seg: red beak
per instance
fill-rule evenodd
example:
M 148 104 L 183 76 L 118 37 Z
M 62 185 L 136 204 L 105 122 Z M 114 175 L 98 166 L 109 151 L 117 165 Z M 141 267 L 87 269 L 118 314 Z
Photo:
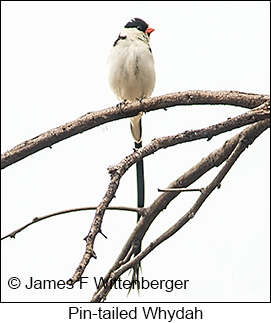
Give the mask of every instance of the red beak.
M 154 29 L 150 27 L 148 27 L 145 32 L 145 33 L 150 34 L 154 31 Z

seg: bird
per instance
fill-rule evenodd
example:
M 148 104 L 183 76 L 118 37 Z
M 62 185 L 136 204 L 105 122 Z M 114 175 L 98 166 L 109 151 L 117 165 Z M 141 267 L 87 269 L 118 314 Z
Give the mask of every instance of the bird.
M 108 77 L 109 85 L 120 102 L 141 100 L 145 98 L 150 97 L 154 89 L 156 76 L 155 77 L 154 61 L 152 52 L 149 43 L 150 35 L 155 30 L 148 26 L 146 22 L 139 18 L 134 18 L 126 24 L 113 45 L 108 58 Z M 142 113 L 140 113 L 136 116 L 131 118 L 130 122 L 132 135 L 136 143 L 140 143 L 142 135 L 141 119 Z
M 156 79 L 153 54 L 150 45 L 150 34 L 155 30 L 140 18 L 134 18 L 127 22 L 114 43 L 110 51 L 108 59 L 108 81 L 110 86 L 118 100 L 122 103 L 135 101 L 150 97 L 154 89 Z M 130 127 L 134 142 L 134 146 L 137 150 L 142 147 L 142 111 L 137 115 L 130 118 Z M 144 198 L 145 192 L 143 159 L 136 164 L 137 174 L 137 203 L 138 207 L 144 207 Z M 140 263 L 134 270 L 132 281 L 138 279 Z M 134 257 L 141 252 L 141 243 L 138 243 L 134 250 Z M 139 212 L 137 215 L 137 222 L 140 218 Z

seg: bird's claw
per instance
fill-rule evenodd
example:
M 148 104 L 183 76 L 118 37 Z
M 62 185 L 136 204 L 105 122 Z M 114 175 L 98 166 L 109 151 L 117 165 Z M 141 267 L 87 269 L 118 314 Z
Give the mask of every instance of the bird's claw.
M 118 107 L 116 108 L 121 108 L 125 106 L 125 104 L 126 106 L 128 102 L 125 98 L 124 100 L 120 102 L 116 105 Z

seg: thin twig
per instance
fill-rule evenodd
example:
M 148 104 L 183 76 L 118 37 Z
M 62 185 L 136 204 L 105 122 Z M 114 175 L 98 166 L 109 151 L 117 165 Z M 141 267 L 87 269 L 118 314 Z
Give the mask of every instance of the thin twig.
M 203 188 L 195 189 L 180 188 L 176 188 L 160 189 L 158 187 L 158 190 L 157 188 L 158 192 L 202 192 L 203 190 Z
M 15 238 L 16 234 L 22 231 L 27 228 L 27 227 L 36 223 L 43 220 L 59 215 L 64 214 L 81 211 L 96 210 L 98 206 L 93 206 L 95 207 L 86 207 L 74 208 L 57 212 L 52 213 L 44 216 L 38 217 L 34 217 L 32 221 L 17 229 L 12 232 L 1 238 L 1 240 L 3 240 L 9 237 L 11 238 Z M 143 211 L 139 208 L 128 207 L 120 206 L 112 206 L 107 208 L 107 210 L 112 210 L 129 211 L 139 213 Z

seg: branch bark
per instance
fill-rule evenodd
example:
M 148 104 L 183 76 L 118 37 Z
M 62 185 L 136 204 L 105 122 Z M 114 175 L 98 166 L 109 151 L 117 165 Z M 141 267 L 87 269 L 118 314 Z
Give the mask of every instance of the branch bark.
M 185 91 L 147 99 L 140 102 L 127 103 L 99 111 L 91 112 L 73 121 L 48 131 L 36 137 L 22 143 L 1 155 L 1 168 L 4 168 L 30 155 L 65 139 L 111 121 L 135 116 L 140 112 L 146 112 L 184 105 L 204 105 L 208 104 L 240 106 L 251 110 L 243 114 L 206 128 L 188 131 L 171 136 L 153 139 L 150 143 L 121 160 L 119 164 L 108 168 L 111 178 L 109 185 L 104 197 L 98 206 L 84 209 L 96 209 L 95 215 L 86 239 L 86 247 L 83 257 L 73 275 L 66 283 L 73 285 L 82 275 L 91 258 L 96 258 L 94 244 L 97 234 L 102 232 L 102 223 L 104 214 L 107 209 L 117 209 L 109 206 L 117 190 L 122 177 L 130 167 L 146 157 L 161 149 L 196 140 L 205 139 L 210 140 L 213 136 L 242 127 L 247 126 L 242 132 L 226 142 L 223 146 L 206 157 L 170 185 L 148 208 L 129 208 L 130 211 L 140 212 L 142 215 L 140 220 L 131 234 L 112 267 L 105 276 L 104 281 L 111 281 L 118 278 L 127 270 L 135 265 L 161 243 L 170 237 L 192 218 L 207 198 L 220 183 L 234 163 L 247 146 L 253 142 L 262 132 L 270 126 L 270 97 L 266 95 L 261 95 L 231 91 Z M 200 196 L 192 207 L 178 222 L 159 237 L 137 256 L 132 259 L 134 245 L 141 241 L 152 223 L 161 211 L 184 190 L 189 186 L 212 168 L 220 165 L 225 162 L 222 169 L 210 184 L 204 188 L 198 189 Z M 2 238 L 12 237 L 29 226 L 37 222 L 56 215 L 82 210 L 83 208 L 58 212 L 39 218 L 34 218 L 31 222 Z M 94 295 L 92 301 L 103 301 L 111 288 L 99 287 Z
M 173 106 L 214 104 L 219 105 L 232 105 L 252 109 L 270 99 L 268 95 L 263 95 L 231 91 L 184 91 L 155 97 L 146 99 L 140 102 L 135 102 L 117 106 L 98 111 L 90 112 L 82 116 L 75 120 L 45 132 L 12 148 L 1 155 L 1 170 L 45 148 L 50 148 L 55 144 L 70 137 L 111 121 L 126 118 L 137 115 L 141 111 L 146 112 L 173 107 Z
M 97 208 L 90 230 L 86 238 L 86 249 L 82 259 L 79 264 L 73 276 L 68 280 L 68 284 L 72 285 L 79 280 L 83 273 L 91 258 L 96 258 L 96 255 L 94 251 L 94 242 L 98 233 L 101 233 L 102 222 L 104 213 L 114 196 L 119 185 L 121 178 L 130 167 L 137 162 L 162 148 L 166 148 L 178 144 L 191 141 L 205 138 L 210 139 L 218 134 L 262 120 L 267 119 L 269 123 L 270 112 L 268 108 L 268 103 L 264 103 L 260 107 L 241 115 L 209 127 L 197 130 L 187 131 L 173 136 L 169 136 L 155 139 L 149 144 L 137 150 L 123 159 L 118 165 L 109 167 L 109 172 L 111 175 L 111 179 L 106 194 Z M 143 221 L 139 220 L 138 225 Z M 176 193 L 176 197 L 180 193 Z M 142 217 L 144 219 L 144 212 Z
M 212 182 L 203 189 L 199 197 L 195 203 L 185 215 L 181 217 L 178 221 L 153 242 L 144 250 L 130 261 L 131 255 L 130 250 L 135 239 L 142 239 L 152 223 L 161 211 L 176 197 L 181 193 L 176 191 L 171 191 L 164 193 L 160 196 L 149 207 L 145 209 L 144 215 L 131 234 L 117 259 L 112 267 L 103 279 L 106 284 L 100 286 L 93 295 L 91 302 L 100 302 L 105 300 L 116 280 L 125 272 L 137 264 L 159 245 L 177 232 L 188 222 L 192 219 L 205 201 L 215 189 L 220 187 L 222 181 L 241 154 L 258 136 L 270 126 L 269 120 L 264 120 L 251 125 L 228 141 L 220 148 L 210 154 L 201 161 L 182 176 L 169 185 L 169 189 L 187 187 L 208 171 L 214 166 L 218 166 L 226 160 L 225 164 L 216 177 L 212 181 Z

